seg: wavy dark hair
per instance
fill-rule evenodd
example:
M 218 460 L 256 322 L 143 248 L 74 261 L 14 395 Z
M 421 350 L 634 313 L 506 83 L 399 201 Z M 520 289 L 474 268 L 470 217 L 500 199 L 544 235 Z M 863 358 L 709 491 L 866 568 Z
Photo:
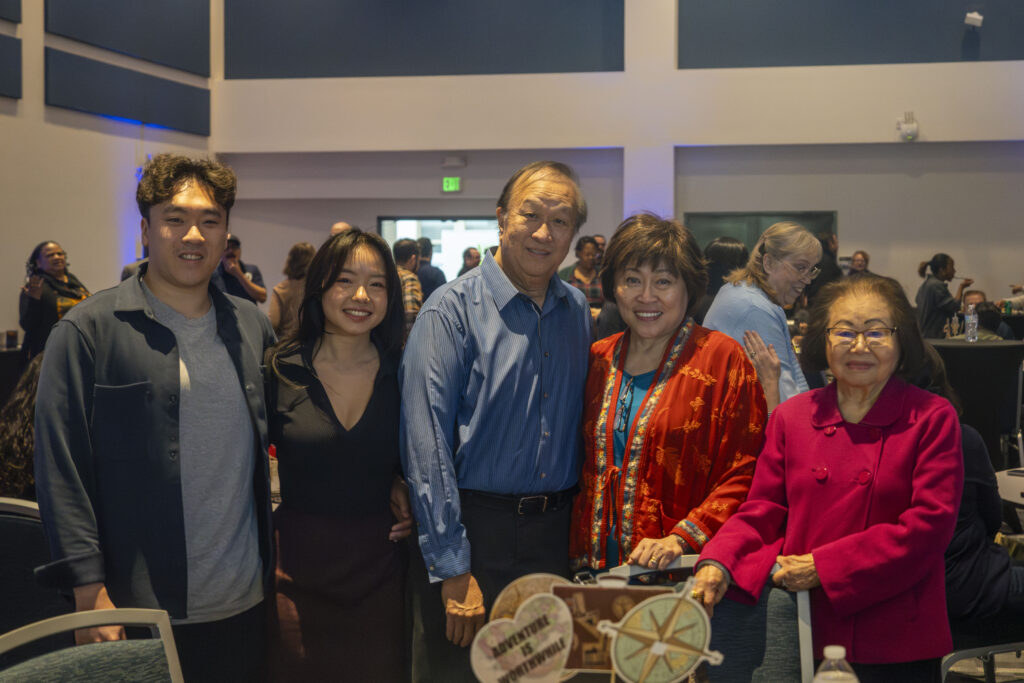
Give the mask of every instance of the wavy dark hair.
M 34 478 L 33 461 L 34 439 L 34 412 L 41 365 L 44 353 L 39 353 L 31 360 L 22 374 L 10 398 L 0 411 L 0 495 L 18 498 L 34 498 Z
M 310 362 L 325 335 L 325 316 L 322 303 L 323 295 L 334 285 L 352 253 L 359 248 L 369 248 L 379 255 L 385 267 L 387 302 L 385 317 L 371 333 L 372 342 L 385 354 L 399 351 L 402 345 L 405 325 L 402 285 L 389 246 L 379 235 L 353 228 L 328 238 L 313 257 L 306 274 L 303 299 L 298 312 L 298 327 L 293 333 L 276 344 L 268 353 L 268 361 L 278 378 L 287 381 L 281 374 L 278 365 L 278 358 L 301 351 L 304 363 Z
M 909 383 L 919 386 L 936 376 L 940 370 L 933 365 L 937 354 L 928 355 L 916 316 L 902 287 L 895 279 L 872 274 L 837 280 L 823 287 L 815 297 L 810 313 L 810 322 L 802 347 L 801 359 L 805 368 L 812 371 L 821 371 L 828 367 L 827 358 L 827 331 L 830 309 L 839 299 L 851 295 L 876 295 L 887 304 L 896 330 L 895 334 L 899 347 L 899 357 L 895 374 Z
M 650 213 L 639 213 L 625 219 L 616 229 L 606 249 L 600 274 L 603 293 L 606 300 L 615 301 L 615 281 L 617 274 L 629 267 L 648 266 L 652 268 L 664 266 L 684 282 L 688 297 L 686 315 L 690 315 L 705 294 L 708 278 L 703 255 L 692 234 L 680 222 L 664 219 Z
M 225 221 L 228 217 L 235 200 L 237 181 L 234 171 L 227 165 L 217 161 L 198 158 L 196 159 L 169 153 L 155 155 L 145 166 L 137 188 L 136 199 L 141 215 L 148 220 L 150 208 L 154 205 L 170 200 L 190 181 L 198 183 L 225 212 Z

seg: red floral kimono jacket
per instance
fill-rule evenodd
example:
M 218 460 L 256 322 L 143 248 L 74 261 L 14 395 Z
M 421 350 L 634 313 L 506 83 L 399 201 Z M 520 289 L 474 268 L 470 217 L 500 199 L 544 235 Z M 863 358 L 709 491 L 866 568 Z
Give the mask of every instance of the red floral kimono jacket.
M 763 446 L 767 408 L 755 371 L 740 346 L 727 335 L 700 327 L 691 320 L 681 326 L 666 350 L 650 388 L 633 414 L 621 469 L 614 466 L 614 418 L 629 342 L 629 330 L 592 344 L 583 418 L 584 457 L 581 490 L 574 504 L 570 548 L 573 565 L 601 569 L 606 566 L 606 543 L 613 520 L 617 520 L 617 539 L 623 561 L 641 539 L 677 534 L 697 553 L 746 498 L 752 479 L 756 457 Z

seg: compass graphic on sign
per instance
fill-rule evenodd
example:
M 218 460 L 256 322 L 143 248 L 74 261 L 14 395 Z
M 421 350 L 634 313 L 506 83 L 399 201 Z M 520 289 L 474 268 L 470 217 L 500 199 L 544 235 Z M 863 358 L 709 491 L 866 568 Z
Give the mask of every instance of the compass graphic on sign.
M 671 683 L 686 678 L 703 660 L 717 666 L 723 659 L 721 653 L 708 650 L 711 632 L 709 619 L 702 606 L 690 597 L 693 581 L 692 577 L 677 593 L 659 595 L 645 600 L 631 609 L 619 622 L 601 621 L 598 628 L 612 637 L 611 654 L 613 666 L 618 676 L 631 683 Z

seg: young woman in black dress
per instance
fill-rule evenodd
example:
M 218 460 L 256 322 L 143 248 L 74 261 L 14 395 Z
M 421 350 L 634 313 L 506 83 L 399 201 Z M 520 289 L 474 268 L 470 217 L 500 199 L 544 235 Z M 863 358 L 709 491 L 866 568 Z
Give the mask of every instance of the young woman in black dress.
M 314 256 L 308 271 L 297 331 L 270 350 L 267 363 L 270 437 L 277 450 L 282 501 L 274 516 L 277 548 L 276 598 L 270 638 L 270 674 L 272 680 L 356 680 L 397 681 L 406 677 L 403 609 L 405 568 L 404 545 L 397 542 L 410 534 L 412 525 L 407 490 L 399 474 L 398 436 L 399 402 L 397 370 L 404 325 L 401 285 L 388 245 L 379 236 L 354 229 L 331 237 Z

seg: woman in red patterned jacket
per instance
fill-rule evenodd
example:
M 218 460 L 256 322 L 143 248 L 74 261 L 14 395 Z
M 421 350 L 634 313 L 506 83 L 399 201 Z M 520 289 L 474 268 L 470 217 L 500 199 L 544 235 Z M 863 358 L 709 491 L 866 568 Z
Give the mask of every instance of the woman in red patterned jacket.
M 574 507 L 570 551 L 575 565 L 596 570 L 627 563 L 663 568 L 683 553 L 697 553 L 746 498 L 762 442 L 767 406 L 755 372 L 741 347 L 728 336 L 698 326 L 688 315 L 704 294 L 707 278 L 702 256 L 692 235 L 679 223 L 640 213 L 625 220 L 616 231 L 606 253 L 601 277 L 605 298 L 614 298 L 628 330 L 596 342 L 591 348 L 583 421 L 585 454 L 580 493 Z

